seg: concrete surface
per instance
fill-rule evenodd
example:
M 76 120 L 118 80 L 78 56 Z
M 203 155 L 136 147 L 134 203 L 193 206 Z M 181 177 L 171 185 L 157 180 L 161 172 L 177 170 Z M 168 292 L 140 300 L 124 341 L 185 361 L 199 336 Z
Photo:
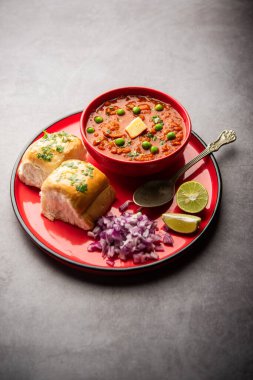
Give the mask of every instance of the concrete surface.
M 1 259 L 0 286 L 0 379 L 7 380 L 101 379 L 106 380 L 144 379 L 217 380 L 253 379 L 252 257 L 252 93 L 253 89 L 252 60 L 252 1 L 220 0 L 144 1 L 30 0 L 0 0 L 0 47 L 1 179 L 0 183 L 1 205 L 0 249 Z M 178 98 L 190 113 L 195 131 L 208 143 L 224 128 L 236 129 L 238 136 L 237 143 L 216 153 L 223 179 L 223 197 L 219 217 L 206 239 L 178 262 L 162 271 L 130 280 L 108 280 L 89 277 L 64 268 L 47 257 L 29 241 L 21 229 L 12 210 L 9 194 L 9 184 L 12 168 L 20 150 L 37 132 L 57 119 L 81 109 L 93 98 L 105 90 L 124 85 L 140 85 L 153 87 L 169 93 Z

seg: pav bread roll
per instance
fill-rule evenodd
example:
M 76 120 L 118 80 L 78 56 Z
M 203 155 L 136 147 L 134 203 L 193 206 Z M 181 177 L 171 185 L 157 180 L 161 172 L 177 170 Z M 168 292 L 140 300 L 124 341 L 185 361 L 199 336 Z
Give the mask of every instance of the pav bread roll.
M 18 169 L 18 176 L 23 183 L 40 188 L 43 182 L 51 172 L 55 169 L 64 161 L 72 158 L 77 159 L 85 160 L 86 156 L 86 149 L 79 138 L 71 134 L 61 131 L 63 132 L 51 133 L 44 132 L 44 136 L 30 145 L 22 157 L 21 163 Z
M 115 198 L 115 193 L 108 180 L 106 175 L 89 163 L 79 160 L 68 160 L 63 163 L 49 175 L 42 185 L 41 194 L 42 214 L 50 220 L 58 219 L 86 230 L 92 229 L 97 219 L 108 211 L 112 204 Z

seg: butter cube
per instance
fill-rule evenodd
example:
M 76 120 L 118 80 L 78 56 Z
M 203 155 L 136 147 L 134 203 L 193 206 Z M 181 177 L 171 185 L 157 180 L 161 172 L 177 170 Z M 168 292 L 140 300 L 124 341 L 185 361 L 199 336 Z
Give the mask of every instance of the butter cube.
M 130 122 L 130 123 L 125 129 L 128 134 L 129 135 L 131 139 L 133 139 L 140 135 L 142 133 L 147 129 L 147 125 L 142 121 L 140 117 L 138 117 L 136 118 Z

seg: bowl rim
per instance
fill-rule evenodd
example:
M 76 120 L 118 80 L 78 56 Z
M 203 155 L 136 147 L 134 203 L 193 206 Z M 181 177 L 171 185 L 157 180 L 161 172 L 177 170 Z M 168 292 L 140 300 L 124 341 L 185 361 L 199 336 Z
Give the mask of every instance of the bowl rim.
M 115 158 L 107 155 L 103 153 L 94 147 L 89 141 L 86 136 L 84 123 L 84 119 L 87 113 L 88 113 L 87 119 L 92 112 L 94 112 L 94 108 L 93 105 L 98 103 L 100 99 L 104 99 L 104 100 L 99 103 L 100 105 L 106 100 L 104 98 L 108 96 L 109 97 L 114 94 L 122 91 L 124 94 L 127 90 L 132 91 L 144 91 L 150 93 L 148 96 L 156 98 L 153 94 L 158 94 L 158 96 L 165 97 L 169 99 L 168 103 L 172 105 L 176 110 L 182 118 L 182 112 L 184 115 L 183 119 L 186 127 L 186 135 L 182 145 L 176 150 L 170 153 L 169 155 L 155 159 L 151 161 L 153 163 L 158 163 L 167 159 L 179 153 L 184 149 L 188 142 L 191 134 L 192 129 L 192 125 L 190 117 L 187 110 L 185 108 L 177 99 L 168 94 L 158 90 L 152 88 L 140 86 L 127 86 L 125 87 L 114 88 L 103 93 L 97 96 L 83 109 L 82 114 L 80 120 L 80 131 L 81 135 L 86 147 L 90 148 L 90 150 L 95 151 L 97 156 L 100 156 L 101 158 L 105 158 L 115 163 L 121 164 L 125 164 L 134 166 L 138 165 L 145 166 L 151 165 L 150 164 L 150 161 L 128 161 Z M 178 108 L 174 107 L 175 103 Z M 178 107 L 181 111 L 179 113 Z M 119 94 L 114 97 L 120 96 Z M 142 95 L 141 93 L 138 95 Z

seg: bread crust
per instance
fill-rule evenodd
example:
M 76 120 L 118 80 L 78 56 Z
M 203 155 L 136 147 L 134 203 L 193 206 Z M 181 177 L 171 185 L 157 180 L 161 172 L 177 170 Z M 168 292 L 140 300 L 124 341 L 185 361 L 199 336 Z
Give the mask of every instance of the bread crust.
M 64 132 L 47 134 L 48 138 L 43 137 L 31 144 L 23 155 L 18 171 L 18 175 L 21 181 L 28 185 L 40 188 L 42 184 L 49 174 L 59 166 L 64 161 L 70 159 L 78 159 L 85 160 L 86 156 L 86 149 L 83 145 L 81 140 L 76 136 L 68 134 Z M 43 150 L 48 149 L 50 155 L 43 156 Z M 43 160 L 42 156 L 48 158 Z M 57 151 L 57 147 L 61 151 Z
M 50 174 L 44 182 L 41 189 L 43 191 L 54 190 L 64 195 L 69 198 L 73 206 L 79 213 L 83 213 L 101 192 L 107 187 L 109 183 L 106 175 L 92 165 L 88 163 L 81 160 L 67 160 L 62 163 L 55 171 Z M 77 182 L 81 183 L 83 179 L 87 186 L 87 191 L 83 192 L 77 191 L 75 185 L 71 185 L 71 181 L 67 179 L 65 181 L 64 176 L 68 178 L 79 173 L 82 178 Z M 80 171 L 85 170 L 90 167 L 93 168 L 92 172 L 92 176 L 87 175 L 87 176 L 80 174 Z
M 83 220 L 85 220 L 85 221 L 89 227 L 89 229 L 93 229 L 94 226 L 97 219 L 102 216 L 106 214 L 113 202 L 115 198 L 115 192 L 113 188 L 109 185 L 102 191 L 86 210 L 82 215 Z
M 67 160 L 51 173 L 44 182 L 41 189 L 42 207 L 42 213 L 51 220 L 58 219 L 74 224 L 86 230 L 93 228 L 96 220 L 107 212 L 115 199 L 115 193 L 108 180 L 105 174 L 89 163 L 79 160 Z

